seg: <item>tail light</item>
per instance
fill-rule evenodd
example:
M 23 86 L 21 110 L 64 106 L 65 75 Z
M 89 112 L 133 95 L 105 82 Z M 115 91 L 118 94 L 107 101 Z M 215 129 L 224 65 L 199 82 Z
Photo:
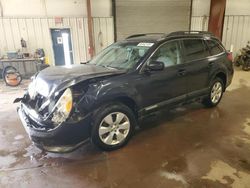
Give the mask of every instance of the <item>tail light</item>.
M 227 57 L 229 61 L 233 61 L 233 57 L 232 52 L 227 52 Z

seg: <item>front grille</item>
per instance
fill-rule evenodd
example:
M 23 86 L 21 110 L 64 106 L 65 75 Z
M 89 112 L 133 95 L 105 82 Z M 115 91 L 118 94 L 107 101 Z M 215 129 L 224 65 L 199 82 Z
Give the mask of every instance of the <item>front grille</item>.
M 34 99 L 30 99 L 29 104 L 30 107 L 35 110 L 38 111 L 41 106 L 46 100 L 46 98 L 39 94 L 37 94 Z
M 31 127 L 35 129 L 44 130 L 49 130 L 54 128 L 53 125 L 47 122 L 43 122 L 43 124 L 39 123 L 31 118 L 30 116 L 27 116 L 29 122 Z
M 48 107 L 45 108 L 41 111 L 39 111 L 40 108 L 44 103 L 47 99 L 47 98 L 37 93 L 34 99 L 30 99 L 27 101 L 27 105 L 30 106 L 28 107 L 34 110 L 40 115 L 43 117 L 46 117 L 44 116 L 48 115 L 49 112 Z

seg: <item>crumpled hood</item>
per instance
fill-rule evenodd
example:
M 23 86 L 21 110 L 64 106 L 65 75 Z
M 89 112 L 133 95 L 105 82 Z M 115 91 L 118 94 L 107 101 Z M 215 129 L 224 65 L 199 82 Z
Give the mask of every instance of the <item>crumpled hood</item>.
M 45 69 L 38 73 L 39 74 L 35 77 L 34 84 L 34 85 L 36 92 L 46 97 L 50 96 L 56 91 L 61 91 L 61 90 L 71 86 L 88 79 L 95 78 L 103 76 L 121 74 L 125 72 L 126 71 L 120 70 L 107 68 L 99 66 L 87 64 L 82 64 L 84 65 L 73 65 L 69 67 L 64 66 L 60 66 L 50 67 Z

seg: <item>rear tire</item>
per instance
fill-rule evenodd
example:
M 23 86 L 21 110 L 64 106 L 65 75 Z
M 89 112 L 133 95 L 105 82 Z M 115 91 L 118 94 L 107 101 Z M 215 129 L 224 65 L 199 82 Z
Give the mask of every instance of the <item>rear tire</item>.
M 218 78 L 215 78 L 211 84 L 209 91 L 209 95 L 208 97 L 204 99 L 202 103 L 207 107 L 214 107 L 218 105 L 223 95 L 224 90 L 225 86 L 223 81 L 221 80 L 223 79 L 221 79 L 217 77 Z
M 125 105 L 121 103 L 108 103 L 110 104 L 103 105 L 96 110 L 93 115 L 92 120 L 92 124 L 91 139 L 94 144 L 101 149 L 108 151 L 115 150 L 122 147 L 127 144 L 131 137 L 134 132 L 134 130 L 137 121 L 133 112 L 130 108 Z

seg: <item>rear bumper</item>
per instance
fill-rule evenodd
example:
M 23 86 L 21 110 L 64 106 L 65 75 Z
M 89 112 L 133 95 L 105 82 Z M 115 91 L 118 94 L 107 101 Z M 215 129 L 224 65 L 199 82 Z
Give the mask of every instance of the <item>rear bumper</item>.
M 227 80 L 226 87 L 228 87 L 232 82 L 233 77 L 234 73 L 234 71 L 233 71 L 228 75 Z
M 38 147 L 47 151 L 54 152 L 69 152 L 75 149 L 84 143 L 89 140 L 90 134 L 90 116 L 83 119 L 78 122 L 65 122 L 60 125 L 56 128 L 51 130 L 40 129 L 36 129 L 39 125 L 32 121 L 30 117 L 28 116 L 23 107 L 23 105 L 17 109 L 17 110 L 23 126 L 28 134 L 30 138 L 35 144 Z M 40 125 L 43 122 L 39 122 Z
M 232 82 L 233 77 L 234 73 L 234 69 L 232 65 L 231 69 L 229 69 L 227 77 L 227 82 L 226 87 L 228 87 Z

